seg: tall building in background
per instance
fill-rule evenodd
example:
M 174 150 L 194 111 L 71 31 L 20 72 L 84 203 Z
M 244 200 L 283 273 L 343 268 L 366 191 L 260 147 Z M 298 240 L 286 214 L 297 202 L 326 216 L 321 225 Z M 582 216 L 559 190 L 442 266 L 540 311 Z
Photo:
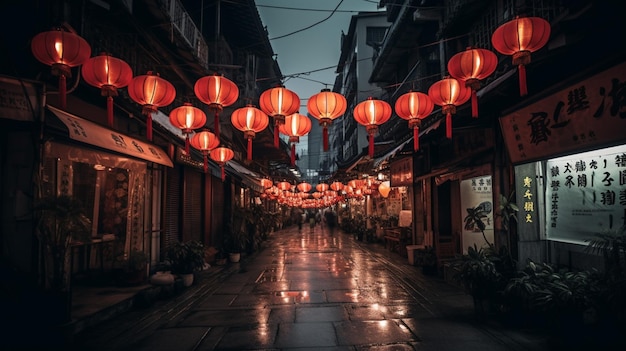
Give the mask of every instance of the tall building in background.
M 368 77 L 371 75 L 375 53 L 382 44 L 389 24 L 385 12 L 361 12 L 351 18 L 348 34 L 342 33 L 341 44 L 341 53 L 337 68 L 340 79 L 339 92 L 345 96 L 348 106 L 345 115 L 334 122 L 330 139 L 331 150 L 335 153 L 336 157 L 330 157 L 322 162 L 322 169 L 329 170 L 335 168 L 337 162 L 342 163 L 348 162 L 359 155 L 368 142 L 365 128 L 357 123 L 352 116 L 354 107 L 360 102 L 370 97 L 379 98 L 384 91 L 368 81 Z

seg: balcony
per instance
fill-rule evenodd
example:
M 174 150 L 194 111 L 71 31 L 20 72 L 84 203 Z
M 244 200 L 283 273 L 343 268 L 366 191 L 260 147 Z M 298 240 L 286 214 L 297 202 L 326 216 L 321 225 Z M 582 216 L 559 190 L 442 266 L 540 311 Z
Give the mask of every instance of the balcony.
M 163 9 L 167 14 L 172 25 L 177 31 L 184 41 L 189 47 L 195 57 L 203 67 L 208 69 L 208 46 L 201 33 L 194 23 L 182 4 L 179 0 L 161 0 L 161 4 Z

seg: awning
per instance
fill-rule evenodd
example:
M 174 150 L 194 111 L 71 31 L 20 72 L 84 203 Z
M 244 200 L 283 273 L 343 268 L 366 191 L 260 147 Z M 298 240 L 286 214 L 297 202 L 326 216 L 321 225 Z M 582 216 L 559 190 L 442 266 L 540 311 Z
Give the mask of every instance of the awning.
M 113 130 L 109 129 L 56 108 L 48 105 L 47 107 L 67 128 L 70 139 L 74 140 L 141 159 L 170 167 L 174 167 L 172 161 L 162 149 L 156 145 L 139 140 Z
M 234 161 L 230 161 L 226 163 L 226 169 L 230 171 L 229 173 L 233 173 L 239 177 L 244 184 L 252 189 L 257 192 L 263 192 L 263 188 L 260 182 L 261 176 Z
M 406 140 L 402 142 L 397 146 L 393 148 L 382 156 L 375 159 L 374 162 L 374 168 L 379 168 L 380 165 L 387 160 L 391 158 L 399 151 L 410 141 L 414 138 L 412 136 Z

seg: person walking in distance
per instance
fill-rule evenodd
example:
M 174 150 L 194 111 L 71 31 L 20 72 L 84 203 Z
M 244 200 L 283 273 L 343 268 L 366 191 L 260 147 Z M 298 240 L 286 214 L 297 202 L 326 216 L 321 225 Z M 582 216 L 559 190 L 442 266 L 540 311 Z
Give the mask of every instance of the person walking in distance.
M 336 219 L 336 215 L 333 210 L 329 207 L 324 214 L 324 219 L 329 230 L 330 236 L 334 235 L 335 228 L 337 223 Z

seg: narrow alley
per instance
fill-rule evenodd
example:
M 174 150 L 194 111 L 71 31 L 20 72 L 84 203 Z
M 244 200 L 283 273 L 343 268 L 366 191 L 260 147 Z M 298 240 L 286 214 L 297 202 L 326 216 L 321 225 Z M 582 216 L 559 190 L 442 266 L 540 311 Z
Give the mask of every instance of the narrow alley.
M 269 350 L 549 350 L 547 340 L 539 335 L 522 333 L 479 322 L 474 315 L 471 297 L 458 288 L 437 277 L 423 276 L 418 267 L 408 265 L 406 259 L 384 249 L 381 245 L 362 243 L 339 231 L 332 236 L 320 225 L 313 229 L 293 227 L 274 233 L 261 251 L 236 264 L 230 263 L 220 274 L 210 273 L 213 268 L 199 274 L 199 281 L 183 294 L 145 309 L 135 309 L 76 336 L 75 350 Z

